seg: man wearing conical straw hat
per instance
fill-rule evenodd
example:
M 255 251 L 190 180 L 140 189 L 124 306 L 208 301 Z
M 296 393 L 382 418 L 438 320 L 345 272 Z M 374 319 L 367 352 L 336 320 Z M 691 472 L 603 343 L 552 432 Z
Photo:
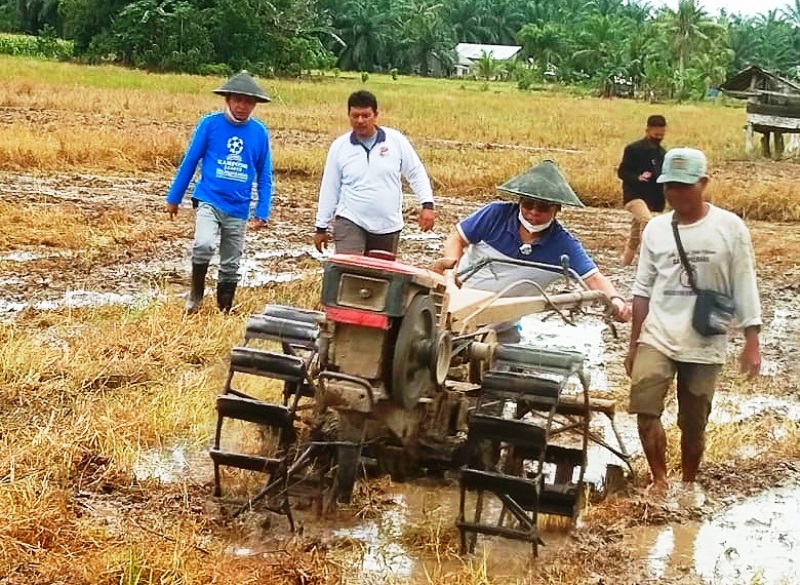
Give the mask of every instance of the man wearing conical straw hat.
M 440 272 L 457 266 L 460 273 L 487 259 L 525 261 L 554 266 L 561 266 L 563 255 L 569 257 L 569 265 L 585 282 L 590 289 L 603 291 L 610 299 L 616 310 L 616 320 L 627 321 L 630 316 L 630 308 L 607 277 L 602 274 L 576 237 L 566 230 L 556 218 L 562 205 L 584 207 L 554 162 L 545 160 L 497 188 L 502 193 L 516 197 L 518 201 L 500 201 L 491 203 L 478 210 L 457 224 L 445 243 L 442 258 L 435 263 L 433 269 Z M 531 267 L 495 262 L 477 270 L 464 282 L 464 286 L 485 290 L 500 291 L 522 280 L 530 280 L 539 285 L 518 284 L 508 293 L 517 296 L 540 294 L 540 288 L 545 288 L 560 278 L 561 272 L 539 267 Z M 502 342 L 514 342 L 520 340 L 512 322 L 505 327 L 497 326 Z
M 174 218 L 197 167 L 201 165 L 201 175 L 191 196 L 197 204 L 195 234 L 192 252 L 192 277 L 190 294 L 186 304 L 187 314 L 196 313 L 200 308 L 204 294 L 206 274 L 219 237 L 219 270 L 217 286 L 217 306 L 223 313 L 231 310 L 239 276 L 239 268 L 248 220 L 255 229 L 263 228 L 269 219 L 272 193 L 272 167 L 269 134 L 266 125 L 252 117 L 256 104 L 271 101 L 247 71 L 240 71 L 213 92 L 225 96 L 225 110 L 205 115 L 199 122 L 166 198 L 166 212 Z M 258 200 L 251 218 L 252 185 L 257 184 Z

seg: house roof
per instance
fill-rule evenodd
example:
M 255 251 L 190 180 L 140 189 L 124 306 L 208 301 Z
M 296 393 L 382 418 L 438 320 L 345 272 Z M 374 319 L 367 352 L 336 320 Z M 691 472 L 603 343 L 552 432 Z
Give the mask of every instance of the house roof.
M 521 46 L 480 44 L 466 43 L 459 43 L 456 47 L 459 63 L 478 61 L 484 52 L 496 60 L 506 60 L 514 58 L 522 48 Z
M 757 66 L 750 66 L 726 80 L 718 89 L 735 97 L 757 96 L 766 93 L 788 93 L 793 94 L 800 93 L 800 84 L 769 72 Z

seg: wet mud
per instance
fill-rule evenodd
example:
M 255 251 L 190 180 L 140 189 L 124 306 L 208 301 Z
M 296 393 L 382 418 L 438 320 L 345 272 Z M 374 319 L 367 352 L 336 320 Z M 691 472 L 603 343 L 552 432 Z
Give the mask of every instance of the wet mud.
M 88 258 L 89 250 L 33 242 L 22 246 L 0 245 L 0 319 L 12 322 L 20 312 L 115 304 L 136 305 L 164 295 L 182 295 L 187 291 L 193 212 L 186 203 L 173 223 L 163 213 L 163 197 L 169 182 L 160 176 L 123 177 L 76 175 L 33 176 L 8 172 L 0 174 L 0 200 L 13 200 L 44 212 L 69 204 L 90 223 L 113 209 L 125 216 L 125 228 L 136 234 L 123 248 L 111 246 Z M 657 520 L 637 524 L 629 518 L 618 528 L 581 523 L 575 532 L 545 530 L 539 564 L 611 541 L 626 565 L 625 571 L 611 566 L 620 559 L 610 554 L 607 567 L 599 560 L 595 575 L 619 575 L 618 583 L 752 583 L 779 584 L 797 582 L 800 535 L 796 519 L 800 513 L 800 463 L 789 461 L 779 474 L 780 482 L 760 481 L 723 465 L 710 470 L 708 500 L 686 515 L 671 501 L 658 508 Z M 320 520 L 310 512 L 301 513 L 305 537 L 319 539 L 334 547 L 351 547 L 348 572 L 363 583 L 430 582 L 430 576 L 461 569 L 467 561 L 482 564 L 495 582 L 517 579 L 531 571 L 530 546 L 498 539 L 484 539 L 475 557 L 466 561 L 458 556 L 454 522 L 458 490 L 451 481 L 422 480 L 389 486 L 380 496 L 379 517 L 359 518 L 351 511 Z M 769 253 L 773 235 L 779 232 L 790 250 L 800 247 L 800 230 L 768 222 L 749 222 L 757 252 L 764 313 L 762 381 L 747 395 L 738 390 L 733 366 L 741 341 L 731 343 L 731 361 L 716 397 L 710 426 L 743 425 L 768 417 L 775 422 L 775 437 L 780 438 L 782 424 L 800 422 L 800 264 Z M 523 339 L 530 344 L 576 349 L 586 354 L 593 396 L 617 400 L 613 429 L 609 418 L 597 415 L 592 422 L 593 434 L 632 457 L 642 456 L 634 419 L 624 412 L 625 378 L 621 364 L 627 348 L 627 325 L 615 330 L 590 315 L 571 325 L 552 316 L 523 319 Z M 316 183 L 288 178 L 275 197 L 273 217 L 267 229 L 248 232 L 240 285 L 255 289 L 320 273 L 324 257 L 311 246 L 316 198 Z M 619 266 L 618 255 L 628 228 L 628 217 L 623 211 L 590 209 L 562 212 L 562 221 L 581 239 L 623 294 L 629 294 L 633 270 Z M 177 445 L 160 452 L 142 454 L 134 473 L 141 483 L 189 482 L 201 498 L 209 499 L 210 464 L 204 451 Z M 426 266 L 436 259 L 454 222 L 485 201 L 442 197 L 437 203 L 437 226 L 433 233 L 421 234 L 416 226 L 415 201 L 410 197 L 400 253 L 404 262 Z M 275 519 L 267 539 L 261 530 L 229 546 L 231 556 L 266 555 L 281 538 L 289 537 L 282 519 Z M 601 487 L 609 465 L 623 465 L 621 458 L 597 442 L 589 450 L 587 480 Z M 769 445 L 743 440 L 737 456 L 755 470 Z M 82 494 L 87 510 L 116 517 L 107 498 Z M 435 550 L 415 547 L 415 530 L 438 530 Z M 674 403 L 665 412 L 665 425 L 676 425 Z M 636 486 L 625 497 L 647 501 Z M 202 506 L 213 513 L 217 508 L 207 502 Z

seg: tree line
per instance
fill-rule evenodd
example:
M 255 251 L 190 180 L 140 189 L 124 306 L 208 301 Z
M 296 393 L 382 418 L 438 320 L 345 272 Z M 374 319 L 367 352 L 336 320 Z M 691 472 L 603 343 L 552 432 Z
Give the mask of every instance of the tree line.
M 475 69 L 475 76 L 513 79 L 522 87 L 544 80 L 591 85 L 604 93 L 637 92 L 663 97 L 700 98 L 729 74 L 753 63 L 789 78 L 800 78 L 800 0 L 779 9 L 751 17 L 721 12 L 712 16 L 695 0 L 680 0 L 677 8 L 656 8 L 642 0 L 310 0 L 0 0 L 0 30 L 72 39 L 75 58 L 89 62 L 113 62 L 150 70 L 221 74 L 245 68 L 261 75 L 297 75 L 307 71 L 334 69 L 428 75 L 451 74 L 458 60 L 454 48 L 458 42 L 522 46 L 518 59 L 512 64 L 499 64 L 486 54 Z

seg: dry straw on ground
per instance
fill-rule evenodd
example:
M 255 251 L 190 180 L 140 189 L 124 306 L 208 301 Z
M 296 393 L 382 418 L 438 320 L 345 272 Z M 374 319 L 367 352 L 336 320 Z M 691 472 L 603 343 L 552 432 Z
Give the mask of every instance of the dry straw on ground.
M 315 274 L 299 282 L 240 291 L 235 315 L 225 318 L 209 305 L 194 318 L 185 318 L 180 300 L 170 294 L 127 307 L 25 311 L 11 324 L 0 325 L 0 583 L 6 585 L 67 583 L 71 585 L 251 583 L 310 584 L 349 582 L 344 565 L 354 559 L 313 539 L 266 544 L 273 532 L 230 520 L 212 500 L 207 448 L 215 417 L 214 400 L 223 383 L 229 349 L 241 340 L 245 316 L 271 302 L 318 309 L 321 282 Z M 396 82 L 374 75 L 369 82 L 382 102 L 382 121 L 407 131 L 425 159 L 439 194 L 489 199 L 496 185 L 543 157 L 555 157 L 588 203 L 617 205 L 619 188 L 613 170 L 624 143 L 640 135 L 642 122 L 655 106 L 624 101 L 597 101 L 556 92 L 527 95 L 497 84 L 482 92 L 469 83 L 415 79 Z M 45 173 L 148 173 L 167 183 L 198 117 L 221 102 L 209 92 L 220 80 L 0 58 L 0 169 Z M 189 223 L 147 220 L 156 210 L 151 200 L 142 210 L 119 206 L 110 198 L 92 205 L 73 205 L 45 195 L 20 200 L 5 192 L 0 201 L 0 253 L 43 244 L 56 255 L 34 263 L 46 287 L 51 272 L 92 270 L 104 262 L 111 267 L 121 258 L 149 256 L 170 242 L 191 237 Z M 670 144 L 688 143 L 707 149 L 715 165 L 716 197 L 748 213 L 765 217 L 800 219 L 791 163 L 723 162 L 740 156 L 742 108 L 668 104 L 658 107 L 671 119 Z M 299 180 L 313 194 L 330 139 L 346 129 L 344 99 L 361 81 L 327 78 L 321 82 L 270 80 L 264 82 L 276 101 L 258 110 L 273 131 L 278 195 L 286 206 L 275 213 L 294 214 L 295 193 L 281 192 Z M 575 583 L 600 570 L 599 563 L 626 565 L 629 560 L 615 532 L 596 529 L 630 511 L 608 505 L 589 508 L 587 519 L 595 527 L 577 535 L 564 560 L 551 559 L 518 582 Z M 771 446 L 758 463 L 769 466 L 784 458 L 799 458 L 797 423 L 763 417 L 752 424 L 711 427 L 708 456 L 710 477 L 739 477 L 727 467 L 742 443 Z M 398 538 L 410 550 L 446 560 L 456 547 L 452 518 L 432 505 L 422 520 Z M 462 584 L 492 583 L 485 559 L 475 557 L 453 567 L 434 564 L 420 582 Z M 187 455 L 189 469 L 174 482 L 138 472 L 142 459 L 177 447 Z M 759 243 L 781 267 L 794 265 L 783 234 Z M 358 509 L 373 517 L 384 503 L 380 491 L 365 493 Z M 247 392 L 276 392 L 278 388 L 246 386 Z M 253 540 L 264 549 L 237 552 Z M 0 272 L 12 265 L 0 259 Z M 172 291 L 169 280 L 158 289 Z M 732 389 L 746 396 L 747 387 Z
M 743 105 L 683 104 L 649 104 L 625 100 L 600 100 L 574 95 L 556 87 L 540 92 L 519 92 L 509 84 L 481 84 L 462 80 L 400 79 L 375 75 L 368 86 L 379 96 L 381 123 L 404 130 L 419 149 L 440 195 L 493 195 L 494 187 L 541 159 L 552 158 L 559 163 L 586 204 L 618 206 L 620 185 L 615 172 L 624 144 L 641 136 L 645 118 L 655 111 L 664 113 L 670 122 L 667 145 L 690 145 L 705 150 L 710 158 L 714 200 L 752 218 L 800 220 L 800 204 L 794 190 L 795 164 L 758 162 L 759 177 L 736 161 L 745 159 L 742 127 L 745 117 Z M 70 64 L 38 62 L 3 57 L 0 124 L 7 124 L 0 134 L 0 168 L 49 170 L 69 168 L 169 174 L 181 158 L 192 128 L 201 114 L 219 108 L 222 100 L 209 92 L 223 80 L 188 76 L 150 75 L 108 67 L 80 68 Z M 319 177 L 330 140 L 347 129 L 345 106 L 347 94 L 362 85 L 354 77 L 322 78 L 312 81 L 263 80 L 275 100 L 256 111 L 271 127 L 276 175 Z

